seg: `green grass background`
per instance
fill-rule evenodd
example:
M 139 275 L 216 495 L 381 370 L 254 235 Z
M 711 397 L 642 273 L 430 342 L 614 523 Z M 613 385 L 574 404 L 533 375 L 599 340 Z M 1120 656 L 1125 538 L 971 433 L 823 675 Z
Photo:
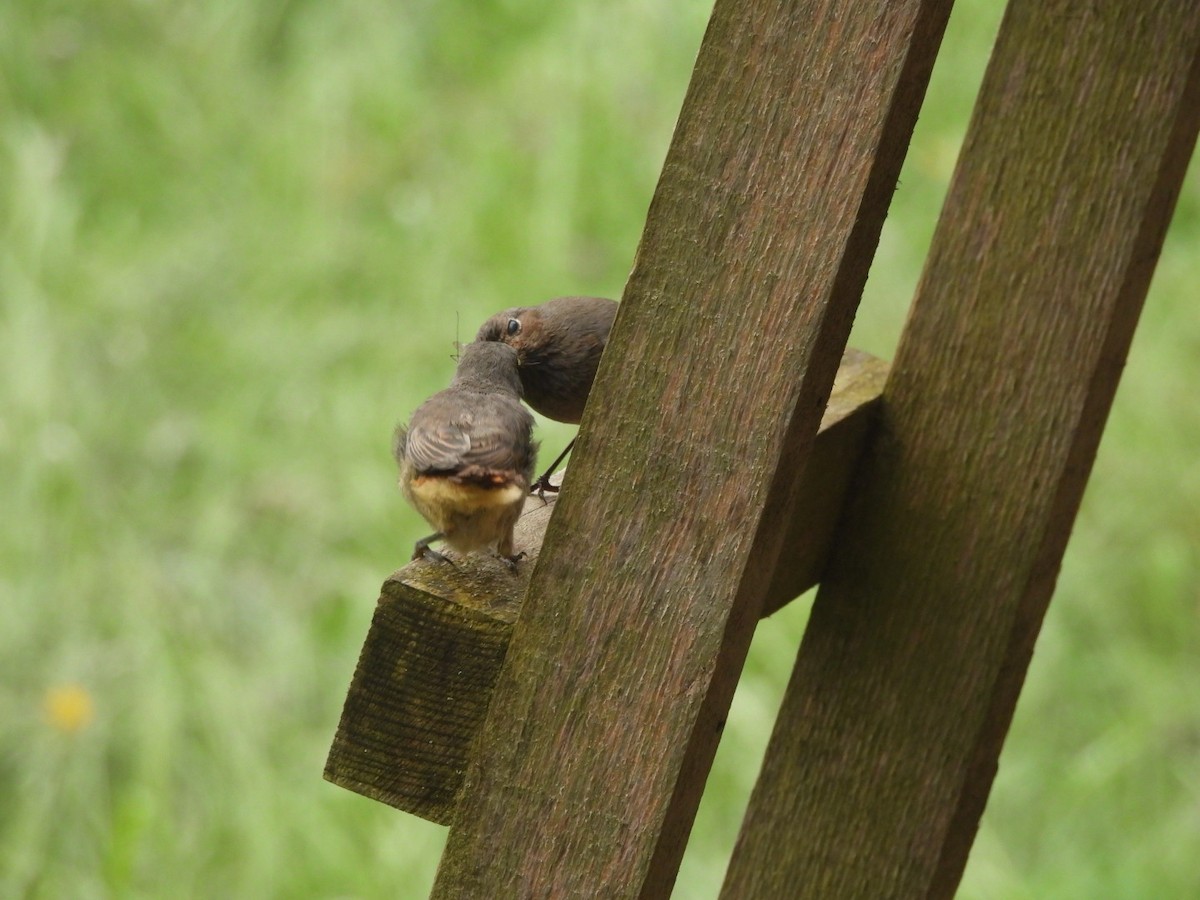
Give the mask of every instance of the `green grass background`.
M 323 782 L 321 770 L 379 585 L 426 529 L 395 491 L 388 446 L 391 427 L 451 376 L 453 343 L 496 309 L 568 292 L 620 295 L 707 16 L 706 2 L 533 3 L 528 0 L 306 2 L 302 0 L 5 0 L 0 9 L 0 897 L 422 897 L 430 886 L 445 831 Z M 1200 896 L 1200 341 L 1200 181 L 1194 165 L 1173 224 L 960 894 L 969 898 L 1180 898 Z M 959 0 L 864 298 L 854 343 L 886 356 L 894 347 L 1001 13 L 996 0 Z M 760 627 L 680 878 L 678 897 L 714 897 L 803 626 L 803 601 Z M 72 733 L 46 714 L 47 692 L 76 683 L 92 698 L 94 719 Z M 544 426 L 543 447 L 555 451 L 571 430 Z

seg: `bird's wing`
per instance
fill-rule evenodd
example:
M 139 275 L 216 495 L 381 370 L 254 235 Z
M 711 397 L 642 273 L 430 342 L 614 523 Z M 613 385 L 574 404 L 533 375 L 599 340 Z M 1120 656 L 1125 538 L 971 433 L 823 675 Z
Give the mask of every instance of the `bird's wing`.
M 516 399 L 497 396 L 491 396 L 481 399 L 473 412 L 473 419 L 469 433 L 471 446 L 464 458 L 464 463 L 485 469 L 522 472 L 525 467 L 531 440 L 532 418 Z
M 465 457 L 470 453 L 472 443 L 469 433 L 469 416 L 463 417 L 445 415 L 445 404 L 436 401 L 436 396 L 419 408 L 413 417 L 407 432 L 402 450 L 405 457 L 417 472 L 451 472 L 463 467 Z
M 455 398 L 436 395 L 420 407 L 414 415 L 403 444 L 403 453 L 417 472 L 452 472 L 467 468 L 486 470 L 523 472 L 528 465 L 533 419 L 517 400 L 502 396 L 465 393 Z

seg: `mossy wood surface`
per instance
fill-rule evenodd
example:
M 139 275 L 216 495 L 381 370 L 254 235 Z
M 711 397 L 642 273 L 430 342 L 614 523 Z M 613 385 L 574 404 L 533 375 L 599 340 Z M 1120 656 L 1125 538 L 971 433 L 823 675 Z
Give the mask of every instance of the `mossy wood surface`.
M 448 825 L 467 762 L 470 746 L 482 722 L 556 498 L 550 493 L 545 504 L 531 497 L 517 529 L 516 547 L 528 555 L 515 572 L 482 553 L 456 558 L 454 567 L 418 559 L 385 581 L 324 772 L 329 781 L 436 822 Z M 844 496 L 862 448 L 887 369 L 885 362 L 856 351 L 846 352 L 814 446 L 812 460 L 801 477 L 798 500 L 763 613 L 773 612 L 818 581 Z
M 908 323 L 885 390 L 881 420 L 839 531 L 722 894 L 726 898 L 951 897 L 959 882 L 1162 240 L 1195 140 L 1200 107 L 1200 6 L 1193 0 L 1012 0 L 1007 11 Z
M 807 464 L 950 6 L 949 0 L 898 0 L 886 3 L 717 0 L 581 431 L 569 478 L 564 486 L 467 773 L 433 892 L 439 898 L 664 896 L 669 893 L 753 630 L 774 574 L 801 471 Z

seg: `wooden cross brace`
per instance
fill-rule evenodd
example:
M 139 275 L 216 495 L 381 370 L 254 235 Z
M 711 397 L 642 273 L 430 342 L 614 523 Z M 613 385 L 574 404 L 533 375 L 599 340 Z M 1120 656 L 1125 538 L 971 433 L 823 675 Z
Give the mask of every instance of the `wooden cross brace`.
M 400 601 L 390 581 L 375 626 L 388 608 L 424 622 L 422 634 L 389 620 L 400 642 L 367 649 L 330 764 L 331 778 L 390 799 L 407 794 L 452 825 L 433 894 L 439 898 L 668 896 L 756 621 L 772 601 L 781 561 L 796 553 L 793 531 L 805 478 L 819 479 L 819 426 L 951 3 L 947 0 L 717 0 L 580 434 L 574 461 L 532 572 L 515 628 L 468 587 L 475 613 Z M 1010 0 L 870 439 L 838 521 L 811 618 L 723 887 L 723 898 L 951 897 L 963 868 L 1200 121 L 1200 8 L 1194 0 Z M 430 755 L 425 776 L 409 781 L 387 761 L 386 728 L 396 683 L 413 685 L 443 657 L 449 694 L 421 689 L 415 733 L 457 714 L 478 733 L 464 762 Z M 473 669 L 455 636 L 468 631 L 480 651 Z M 481 686 L 474 706 L 446 701 Z M 426 595 L 449 588 L 427 569 Z

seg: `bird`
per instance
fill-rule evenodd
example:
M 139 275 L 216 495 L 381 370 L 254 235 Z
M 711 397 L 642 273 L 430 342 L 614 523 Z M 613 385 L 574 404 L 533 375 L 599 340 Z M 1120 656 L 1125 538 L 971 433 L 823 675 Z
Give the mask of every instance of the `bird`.
M 514 554 L 513 531 L 527 495 L 535 466 L 537 444 L 532 440 L 534 418 L 521 403 L 522 385 L 517 372 L 517 352 L 504 343 L 473 343 L 463 346 L 451 386 L 429 397 L 414 411 L 407 425 L 399 425 L 393 435 L 393 453 L 399 468 L 399 485 L 405 497 L 436 532 L 415 542 L 412 560 L 427 556 L 436 561 L 448 561 L 429 545 L 440 540 L 453 549 L 464 554 L 491 548 L 513 568 L 524 554 Z
M 500 342 L 515 348 L 517 355 L 517 371 L 524 389 L 524 400 L 533 409 L 550 419 L 571 424 L 580 422 L 618 307 L 616 302 L 608 298 L 585 296 L 557 297 L 539 305 L 506 309 L 490 317 L 480 328 L 476 337 L 476 342 Z M 559 490 L 548 479 L 573 447 L 573 439 L 547 471 L 534 482 L 533 488 L 539 495 Z

